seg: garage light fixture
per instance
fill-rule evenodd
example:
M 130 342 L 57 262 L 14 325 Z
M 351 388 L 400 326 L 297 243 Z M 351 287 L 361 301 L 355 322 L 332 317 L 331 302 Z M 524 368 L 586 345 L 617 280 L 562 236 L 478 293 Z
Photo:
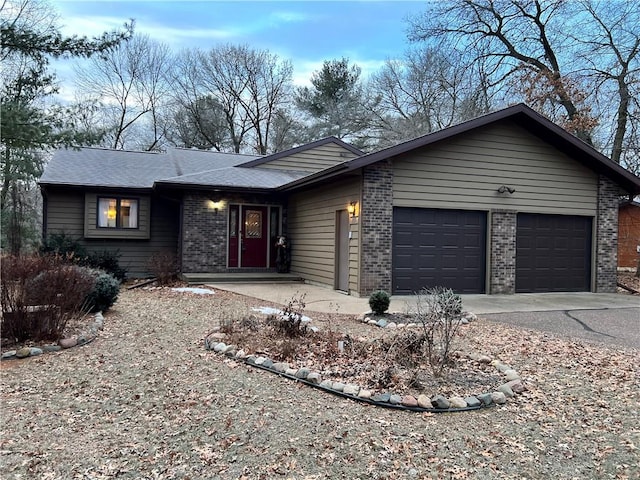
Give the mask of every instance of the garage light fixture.
M 502 194 L 506 193 L 511 194 L 515 193 L 516 189 L 505 185 L 501 185 L 497 190 L 498 193 Z

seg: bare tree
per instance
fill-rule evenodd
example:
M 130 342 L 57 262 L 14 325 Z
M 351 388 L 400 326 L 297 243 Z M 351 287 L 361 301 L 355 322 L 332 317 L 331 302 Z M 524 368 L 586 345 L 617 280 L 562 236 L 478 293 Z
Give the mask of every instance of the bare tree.
M 415 40 L 424 40 L 434 37 L 448 41 L 452 45 L 460 44 L 472 48 L 482 47 L 481 54 L 471 61 L 490 61 L 493 83 L 505 85 L 508 80 L 517 78 L 518 86 L 528 83 L 531 93 L 542 89 L 543 93 L 539 98 L 540 105 L 549 102 L 552 106 L 559 105 L 564 109 L 568 122 L 573 126 L 575 134 L 587 142 L 592 143 L 591 133 L 593 122 L 588 113 L 579 108 L 573 80 L 564 70 L 558 52 L 559 48 L 568 48 L 561 37 L 564 0 L 449 0 L 430 4 L 430 10 L 423 16 L 413 21 L 410 37 Z
M 281 59 L 265 50 L 255 50 L 248 47 L 227 44 L 216 47 L 207 52 L 196 50 L 186 50 L 179 54 L 173 71 L 174 99 L 182 114 L 180 121 L 186 121 L 199 130 L 198 135 L 206 139 L 211 148 L 228 149 L 238 153 L 247 149 L 260 154 L 268 153 L 274 144 L 271 140 L 273 124 L 279 111 L 286 107 L 289 101 L 292 70 L 291 62 Z M 223 118 L 226 131 L 223 136 L 218 129 Z
M 485 75 L 478 65 L 466 66 L 457 51 L 448 51 L 446 56 L 438 47 L 425 46 L 408 50 L 401 59 L 389 60 L 372 78 L 372 87 L 377 93 L 380 99 L 377 111 L 379 115 L 379 124 L 381 132 L 381 145 L 391 144 L 434 131 L 485 113 L 490 109 L 490 94 Z
M 471 63 L 483 62 L 490 67 L 489 74 L 491 84 L 509 91 L 512 96 L 506 100 L 522 99 L 560 123 L 585 141 L 605 151 L 615 161 L 628 165 L 638 153 L 628 152 L 633 143 L 631 137 L 638 129 L 634 124 L 639 78 L 638 53 L 640 49 L 640 10 L 632 0 L 611 1 L 583 0 L 572 2 L 561 0 L 444 0 L 429 5 L 427 13 L 412 21 L 410 38 L 420 41 L 442 40 L 446 45 L 480 49 L 478 54 L 469 56 Z
M 134 36 L 131 40 L 110 51 L 90 60 L 87 64 L 76 67 L 76 82 L 79 92 L 90 98 L 98 99 L 102 105 L 101 112 L 103 124 L 110 130 L 109 147 L 119 149 L 129 148 L 133 146 L 147 150 L 157 149 L 162 139 L 162 132 L 159 121 L 160 112 L 169 89 L 169 85 L 165 74 L 170 64 L 170 53 L 167 45 L 150 40 L 148 36 Z M 130 134 L 136 130 L 135 136 Z
M 580 59 L 584 64 L 584 75 L 594 86 L 594 99 L 611 120 L 606 127 L 610 134 L 605 144 L 610 150 L 611 159 L 618 163 L 624 162 L 630 167 L 635 165 L 637 171 L 637 150 L 635 150 L 636 161 L 629 152 L 625 155 L 625 140 L 629 127 L 633 120 L 632 111 L 638 113 L 637 100 L 640 94 L 640 8 L 633 2 L 598 2 L 591 0 L 582 0 L 580 4 L 591 24 L 590 34 L 573 35 L 574 41 L 583 47 Z

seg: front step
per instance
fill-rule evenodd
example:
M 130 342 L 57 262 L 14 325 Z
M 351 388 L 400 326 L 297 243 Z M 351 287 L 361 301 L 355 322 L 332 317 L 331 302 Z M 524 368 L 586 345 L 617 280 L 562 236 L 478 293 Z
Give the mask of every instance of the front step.
M 305 282 L 303 278 L 297 275 L 289 273 L 280 273 L 263 272 L 259 273 L 183 273 L 182 278 L 190 284 L 204 284 L 227 283 L 276 283 L 280 282 L 293 283 L 300 283 Z

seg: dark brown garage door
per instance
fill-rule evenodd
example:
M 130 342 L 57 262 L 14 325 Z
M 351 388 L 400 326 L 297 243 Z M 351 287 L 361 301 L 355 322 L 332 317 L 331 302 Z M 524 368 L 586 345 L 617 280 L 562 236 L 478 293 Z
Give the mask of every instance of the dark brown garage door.
M 393 230 L 392 281 L 394 294 L 411 294 L 425 287 L 429 288 L 439 286 L 450 288 L 459 293 L 485 293 L 486 212 L 439 209 L 403 208 L 395 207 L 393 215 Z
M 555 292 L 590 291 L 592 221 L 591 217 L 535 214 L 517 214 L 516 266 L 516 293 L 534 292 Z

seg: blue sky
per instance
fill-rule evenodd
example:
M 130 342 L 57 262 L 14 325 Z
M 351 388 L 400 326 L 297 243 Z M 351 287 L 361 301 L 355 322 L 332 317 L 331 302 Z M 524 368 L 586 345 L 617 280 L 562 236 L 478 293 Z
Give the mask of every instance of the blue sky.
M 93 1 L 55 0 L 51 2 L 58 11 L 63 33 L 93 36 L 118 27 L 131 18 L 136 19 L 136 31 L 169 44 L 174 51 L 192 47 L 210 48 L 220 43 L 247 44 L 254 48 L 265 49 L 293 62 L 295 84 L 307 83 L 312 72 L 320 67 L 324 60 L 346 57 L 361 67 L 365 75 L 379 68 L 386 59 L 399 57 L 408 46 L 406 19 L 421 12 L 427 2 L 411 1 L 220 1 Z

